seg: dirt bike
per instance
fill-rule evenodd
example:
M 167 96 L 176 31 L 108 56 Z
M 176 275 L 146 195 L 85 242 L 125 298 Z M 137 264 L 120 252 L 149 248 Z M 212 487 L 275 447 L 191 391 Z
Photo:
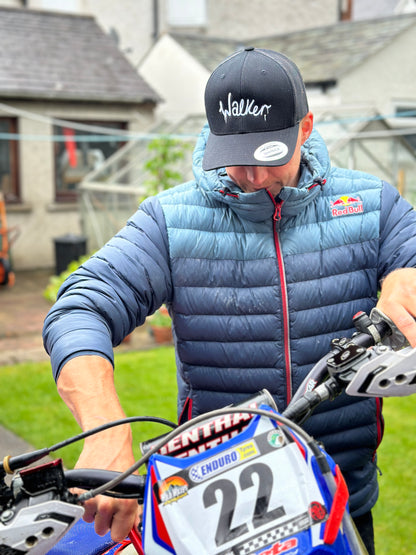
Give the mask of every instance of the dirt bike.
M 355 317 L 356 333 L 352 336 L 333 340 L 330 352 L 312 368 L 285 411 L 279 413 L 269 392 L 264 390 L 241 404 L 201 415 L 179 426 L 157 417 L 132 417 L 104 425 L 48 448 L 13 457 L 5 457 L 0 465 L 0 555 L 17 555 L 22 553 L 60 555 L 75 554 L 102 555 L 136 553 L 140 555 L 187 554 L 243 555 L 312 554 L 362 555 L 366 552 L 348 511 L 348 490 L 339 468 L 321 446 L 300 427 L 322 401 L 333 399 L 344 391 L 351 395 L 382 397 L 410 395 L 416 391 L 416 350 L 409 347 L 392 322 L 375 309 L 370 316 L 361 313 Z M 37 466 L 30 466 L 53 451 L 109 427 L 144 420 L 163 423 L 174 428 L 169 433 L 141 443 L 142 458 L 123 473 L 89 469 L 64 470 L 60 459 Z M 133 529 L 124 542 L 114 543 L 109 534 L 101 538 L 94 533 L 93 526 L 81 520 L 84 501 L 98 494 L 135 498 L 144 508 L 140 530 Z M 132 474 L 145 464 L 146 475 Z M 80 494 L 70 492 L 75 487 L 86 491 Z M 9 485 L 6 474 L 14 474 Z

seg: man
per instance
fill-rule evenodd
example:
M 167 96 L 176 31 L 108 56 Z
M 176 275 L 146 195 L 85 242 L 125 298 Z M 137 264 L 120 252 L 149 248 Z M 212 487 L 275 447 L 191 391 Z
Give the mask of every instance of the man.
M 394 188 L 371 175 L 331 167 L 326 147 L 314 127 L 302 79 L 296 66 L 283 55 L 271 51 L 247 48 L 230 56 L 214 71 L 207 84 L 205 97 L 208 126 L 202 131 L 194 153 L 195 180 L 146 200 L 124 229 L 67 280 L 45 322 L 44 336 L 60 393 L 84 430 L 123 415 L 113 383 L 112 348 L 164 302 L 173 316 L 178 369 L 178 410 L 182 419 L 241 400 L 264 387 L 270 390 L 282 411 L 312 365 L 329 350 L 331 338 L 352 333 L 352 317 L 358 310 L 370 311 L 376 304 L 381 281 L 383 285 L 378 307 L 393 320 L 412 345 L 416 346 L 416 214 Z M 379 401 L 344 396 L 323 406 L 306 424 L 306 429 L 322 442 L 340 465 L 349 486 L 351 511 L 370 551 L 374 553 L 371 512 L 378 495 L 375 454 L 381 438 L 382 420 Z M 123 469 L 133 462 L 130 430 L 125 428 L 87 439 L 77 466 Z M 85 520 L 95 522 L 96 531 L 101 534 L 110 528 L 115 539 L 125 536 L 133 522 L 136 508 L 132 502 L 98 498 L 87 503 Z

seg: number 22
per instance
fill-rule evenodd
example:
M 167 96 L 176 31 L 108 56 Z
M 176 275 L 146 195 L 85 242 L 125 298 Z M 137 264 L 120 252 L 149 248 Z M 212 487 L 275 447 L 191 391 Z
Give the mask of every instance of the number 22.
M 222 504 L 215 537 L 216 545 L 219 546 L 227 542 L 248 532 L 248 526 L 245 524 L 232 528 L 231 526 L 237 501 L 237 490 L 235 485 L 231 480 L 225 479 L 220 479 L 209 484 L 203 494 L 203 499 L 204 507 L 208 508 L 214 505 L 218 502 L 216 494 L 219 490 L 222 494 Z M 283 516 L 286 514 L 283 505 L 268 511 L 270 498 L 273 487 L 273 474 L 269 466 L 263 463 L 256 463 L 244 468 L 239 477 L 239 483 L 241 490 L 245 490 L 253 486 L 253 475 L 257 475 L 259 479 L 256 501 L 252 519 L 252 525 L 256 528 L 270 521 Z

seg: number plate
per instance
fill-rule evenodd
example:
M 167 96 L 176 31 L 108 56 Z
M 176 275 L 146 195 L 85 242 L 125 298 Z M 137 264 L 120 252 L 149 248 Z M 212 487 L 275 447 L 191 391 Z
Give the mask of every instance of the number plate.
M 308 530 L 314 546 L 321 544 L 319 523 L 327 518 L 327 509 L 311 466 L 309 451 L 293 437 L 286 433 L 270 419 L 255 417 L 245 432 L 219 446 L 204 453 L 185 459 L 154 455 L 150 462 L 146 495 L 144 533 L 145 553 L 176 553 L 193 555 L 197 553 L 241 555 L 251 553 L 267 553 L 266 546 L 277 546 L 271 553 L 289 553 L 293 548 L 301 548 L 296 535 Z

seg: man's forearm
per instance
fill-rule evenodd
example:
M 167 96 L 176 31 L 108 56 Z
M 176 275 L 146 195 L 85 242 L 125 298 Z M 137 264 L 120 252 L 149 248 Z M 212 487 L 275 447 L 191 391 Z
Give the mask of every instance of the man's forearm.
M 123 417 L 124 413 L 118 398 L 114 383 L 113 368 L 110 362 L 101 356 L 82 356 L 73 358 L 67 363 L 63 367 L 57 382 L 58 392 L 73 414 L 81 428 L 84 430 L 92 428 L 110 420 L 114 420 Z
M 109 421 L 117 420 L 124 417 L 124 412 L 119 401 L 114 384 L 112 364 L 105 358 L 93 355 L 73 358 L 64 366 L 58 379 L 58 391 L 83 430 L 88 430 Z M 134 463 L 130 425 L 123 425 L 93 435 L 85 440 L 84 447 L 76 466 L 80 468 L 97 468 L 124 471 Z M 110 529 L 114 541 L 121 541 L 130 531 L 135 522 L 138 523 L 140 511 L 136 500 L 116 499 L 105 496 L 97 496 L 84 503 L 84 521 L 95 522 L 96 534 L 103 535 Z
M 125 416 L 116 392 L 113 376 L 113 367 L 107 359 L 97 356 L 81 356 L 72 359 L 64 366 L 58 380 L 58 392 L 71 411 L 80 426 L 84 431 L 98 426 L 106 422 L 117 420 Z M 127 425 L 123 425 L 95 435 L 86 439 L 84 449 L 77 466 L 82 466 L 123 470 L 133 462 L 131 428 Z

